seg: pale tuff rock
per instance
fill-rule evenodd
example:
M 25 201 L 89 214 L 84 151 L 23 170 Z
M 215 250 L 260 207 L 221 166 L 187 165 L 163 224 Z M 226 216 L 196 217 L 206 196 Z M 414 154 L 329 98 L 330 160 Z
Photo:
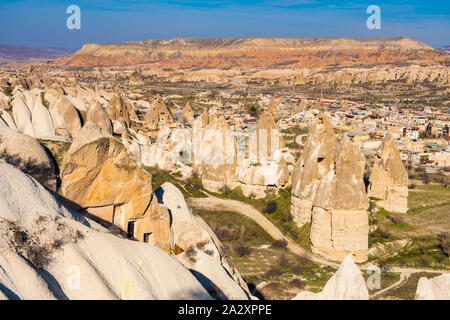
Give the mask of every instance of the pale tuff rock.
M 421 277 L 419 280 L 415 296 L 415 300 L 450 300 L 450 274 L 447 273 L 442 275 L 429 279 L 425 277 Z
M 370 184 L 368 190 L 368 196 L 381 199 L 378 204 L 391 213 L 406 213 L 408 209 L 407 205 L 408 189 L 408 174 L 404 166 L 399 152 L 391 135 L 388 133 L 385 137 L 378 150 L 376 156 L 370 177 Z
M 152 226 L 148 224 L 149 207 L 152 193 L 151 176 L 141 169 L 136 162 L 129 155 L 124 145 L 117 139 L 101 131 L 99 127 L 92 122 L 88 122 L 81 130 L 64 157 L 61 169 L 61 177 L 62 181 L 61 190 L 65 197 L 83 207 L 90 213 L 105 221 L 112 222 L 117 225 L 125 231 L 135 231 L 131 236 L 143 242 L 146 233 L 150 233 Z M 134 225 L 130 225 L 130 220 Z
M 0 299 L 129 299 L 212 299 L 198 280 L 179 262 L 159 249 L 149 244 L 121 239 L 109 233 L 103 228 L 64 207 L 40 185 L 36 181 L 9 165 L 0 163 L 0 251 Z M 14 234 L 10 231 L 11 223 L 27 234 L 33 245 L 48 248 L 51 262 L 42 268 L 34 268 L 26 258 L 26 253 L 19 252 L 15 243 Z M 64 243 L 59 250 L 51 249 L 55 239 L 64 239 Z M 80 274 L 79 283 L 76 279 L 67 276 Z M 82 238 L 73 238 L 77 234 L 83 234 Z
M 53 121 L 54 126 L 56 131 L 56 134 L 72 138 L 76 136 L 81 128 L 81 122 L 80 117 L 76 109 L 73 105 L 68 99 L 63 96 L 58 100 L 51 104 L 49 108 Z
M 277 181 L 276 185 L 281 188 L 281 187 L 285 187 L 289 185 L 290 181 L 289 177 L 290 178 L 288 165 L 284 157 L 283 155 L 278 165 L 277 177 Z
M 17 167 L 23 171 L 29 174 L 49 189 L 56 190 L 57 185 L 56 181 L 55 168 L 44 149 L 36 139 L 25 134 L 19 133 L 5 126 L 0 126 L 0 159 L 2 158 L 7 162 Z
M 94 101 L 89 106 L 86 118 L 86 122 L 92 121 L 94 123 L 98 126 L 105 132 L 109 134 L 112 134 L 112 127 L 111 120 L 109 119 L 107 114 L 105 110 L 100 104 L 99 102 L 95 101 Z
M 312 205 L 316 195 L 318 187 L 321 181 L 329 171 L 335 160 L 338 144 L 332 125 L 327 116 L 323 114 L 319 114 L 311 126 L 307 138 L 304 149 L 294 168 L 291 179 L 292 184 L 291 213 L 296 223 L 300 227 L 311 220 Z
M 238 185 L 236 173 L 237 163 L 237 144 L 234 136 L 223 116 L 218 117 L 212 115 L 209 120 L 209 123 L 204 130 L 194 129 L 194 139 L 199 139 L 200 143 L 199 150 L 194 150 L 194 160 L 195 158 L 194 169 L 202 179 L 204 186 L 211 191 L 219 191 L 225 185 L 232 189 Z
M 52 118 L 46 107 L 42 104 L 40 95 L 41 91 L 34 88 L 32 91 L 27 91 L 23 92 L 19 90 L 14 90 L 14 99 L 12 105 L 12 114 L 18 131 L 37 138 L 55 138 L 55 131 Z
M 42 104 L 41 99 L 41 91 L 34 89 L 35 90 L 27 91 L 23 92 L 28 107 L 31 112 L 31 118 L 35 133 L 37 138 L 50 137 L 55 136 L 55 131 L 52 119 L 50 114 L 47 108 Z
M 161 127 L 165 125 L 171 127 L 174 123 L 172 116 L 169 110 L 165 104 L 162 98 L 157 94 L 153 99 L 152 103 L 144 118 L 145 126 L 148 130 L 153 131 L 157 131 Z
M 19 131 L 18 130 L 13 119 L 9 113 L 6 111 L 4 109 L 0 115 L 1 120 L 11 129 L 15 131 Z
M 257 143 L 257 162 L 260 163 L 264 159 L 271 160 L 277 150 L 284 148 L 284 143 L 283 138 L 275 122 L 271 113 L 267 111 L 262 114 L 260 119 L 256 127 Z
M 130 101 L 125 97 L 119 94 L 115 94 L 106 107 L 106 112 L 110 120 L 114 120 L 123 121 L 127 128 L 131 127 L 131 119 L 137 119 L 137 115 L 135 113 L 132 105 Z
M 329 171 L 321 181 L 316 194 L 313 204 L 311 232 L 312 251 L 334 260 L 341 260 L 349 253 L 353 253 L 357 262 L 367 261 L 368 251 L 368 212 L 369 202 L 365 190 L 363 178 L 365 163 L 365 157 L 345 135 L 341 140 L 335 162 L 331 163 Z
M 293 300 L 369 300 L 369 293 L 363 275 L 354 262 L 351 254 L 348 254 L 342 262 L 338 270 L 326 284 L 322 291 L 318 293 L 315 293 L 307 291 L 300 292 Z
M 191 106 L 189 102 L 187 102 L 185 107 L 182 112 L 182 123 L 192 125 L 194 120 L 194 113 Z
M 190 176 L 192 172 L 192 168 L 186 164 L 193 162 L 192 161 L 191 152 L 191 131 L 184 129 L 178 129 L 170 131 L 168 127 L 164 125 L 159 132 L 155 143 L 151 144 L 147 137 L 138 135 L 136 140 L 140 149 L 142 164 L 149 167 L 154 167 L 156 166 L 163 170 L 167 170 L 179 172 L 185 177 Z
M 160 203 L 164 204 L 168 209 L 170 214 L 172 223 L 171 227 L 175 248 L 179 248 L 181 252 L 185 252 L 177 257 L 186 267 L 193 271 L 193 273 L 198 279 L 208 290 L 216 293 L 218 298 L 239 299 L 248 299 L 250 295 L 248 288 L 239 273 L 230 260 L 226 258 L 224 250 L 221 243 L 202 218 L 192 212 L 188 206 L 181 191 L 174 186 L 173 184 L 166 182 L 155 191 Z M 219 292 L 215 292 L 214 287 L 220 289 Z M 186 251 L 189 251 L 190 256 L 186 256 Z
M 33 137 L 37 137 L 31 119 L 31 113 L 29 109 L 23 100 L 20 96 L 16 96 L 13 101 L 12 106 L 12 112 L 14 120 L 18 130 L 23 133 Z
M 200 117 L 201 122 L 202 126 L 200 127 L 205 128 L 206 128 L 206 127 L 209 123 L 209 117 L 207 109 L 205 108 L 202 113 Z

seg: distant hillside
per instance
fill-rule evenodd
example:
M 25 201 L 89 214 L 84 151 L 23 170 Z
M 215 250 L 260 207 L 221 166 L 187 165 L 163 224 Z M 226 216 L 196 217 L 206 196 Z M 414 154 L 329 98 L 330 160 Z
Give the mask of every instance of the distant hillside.
M 423 43 L 413 39 L 412 38 L 372 38 L 368 39 L 350 38 L 262 38 L 208 39 L 180 38 L 175 39 L 128 42 L 120 44 L 86 44 L 78 51 L 71 56 L 55 61 L 56 65 L 79 66 L 137 66 L 141 68 L 162 69 L 194 69 L 198 68 L 207 69 L 283 69 L 290 68 L 295 69 L 325 67 L 363 66 L 377 64 L 409 62 L 424 65 L 437 64 L 449 58 L 442 53 Z
M 44 61 L 57 59 L 72 54 L 75 50 L 64 49 L 44 48 L 36 48 L 20 46 L 0 45 L 0 63 L 4 64 L 7 63 L 23 63 Z
M 450 46 L 443 46 L 436 49 L 447 52 L 450 52 Z

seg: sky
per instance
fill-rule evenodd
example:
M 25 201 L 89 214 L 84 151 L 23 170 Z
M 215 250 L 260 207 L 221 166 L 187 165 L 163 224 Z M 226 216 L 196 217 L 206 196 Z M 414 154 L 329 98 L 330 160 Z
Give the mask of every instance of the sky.
M 37 0 L 0 0 L 0 44 L 75 49 L 79 49 L 84 43 L 116 43 L 154 39 L 163 39 L 183 37 L 202 38 L 271 37 L 288 37 L 292 38 L 317 37 L 395 37 L 404 36 L 411 37 L 435 47 L 446 45 L 450 45 L 450 0 L 425 1 L 411 0 L 382 1 L 378 0 L 364 1 L 274 0 L 215 1 L 197 0 L 192 1 L 176 0 L 169 1 L 113 0 L 107 1 L 83 0 L 79 1 Z M 81 11 L 81 29 L 68 30 L 66 22 L 70 15 L 65 12 L 69 5 L 78 5 Z M 381 29 L 367 29 L 366 22 L 370 15 L 366 12 L 369 5 L 379 5 L 381 12 Z

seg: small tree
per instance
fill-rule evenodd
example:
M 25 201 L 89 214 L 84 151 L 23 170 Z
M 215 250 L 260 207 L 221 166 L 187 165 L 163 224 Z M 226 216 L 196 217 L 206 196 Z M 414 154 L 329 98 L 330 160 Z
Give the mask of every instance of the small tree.
M 251 251 L 252 250 L 248 247 L 242 244 L 238 244 L 234 246 L 234 251 L 241 257 L 250 255 Z
M 278 206 L 277 202 L 273 200 L 272 200 L 268 202 L 266 207 L 266 211 L 268 214 L 272 214 L 273 213 L 277 210 Z
M 276 240 L 272 243 L 272 247 L 279 249 L 286 249 L 287 247 L 287 241 L 283 239 L 281 240 Z

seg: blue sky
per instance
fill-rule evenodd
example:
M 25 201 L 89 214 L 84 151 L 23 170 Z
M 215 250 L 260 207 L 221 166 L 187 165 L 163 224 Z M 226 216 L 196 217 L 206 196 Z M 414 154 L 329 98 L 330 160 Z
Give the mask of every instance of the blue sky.
M 200 0 L 144 1 L 137 0 L 119 1 L 71 0 L 67 1 L 47 0 L 34 1 L 30 0 L 1 0 L 0 5 L 0 44 L 21 45 L 37 47 L 53 47 L 79 49 L 84 43 L 116 43 L 128 41 L 182 37 L 331 37 L 339 36 L 360 37 L 383 37 L 410 36 L 433 46 L 450 45 L 450 0 L 426 1 L 408 0 L 380 1 L 376 0 L 366 1 L 275 0 L 213 1 Z M 66 8 L 74 3 L 81 8 L 81 30 L 67 30 L 66 25 Z M 365 22 L 369 16 L 366 12 L 368 5 L 378 5 L 381 9 L 382 30 L 368 30 Z

